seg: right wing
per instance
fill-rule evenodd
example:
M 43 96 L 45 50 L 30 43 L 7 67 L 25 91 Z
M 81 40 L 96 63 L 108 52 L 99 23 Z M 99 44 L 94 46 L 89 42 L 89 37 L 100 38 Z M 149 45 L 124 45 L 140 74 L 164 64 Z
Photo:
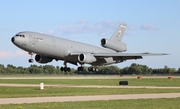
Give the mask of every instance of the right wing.
M 108 57 L 106 58 L 110 57 L 114 58 L 112 59 L 119 60 L 117 59 L 124 61 L 122 60 L 136 59 L 142 59 L 144 55 L 145 56 L 156 56 L 169 55 L 165 53 L 97 53 L 93 55 L 96 57 L 100 57 L 98 58 L 103 57 Z
M 107 57 L 105 56 L 110 57 L 117 57 L 121 56 L 119 57 L 124 56 L 156 56 L 169 55 L 165 53 L 151 53 L 145 52 L 147 53 L 96 53 L 93 55 L 98 57 L 101 56 L 99 57 L 103 56 Z
M 165 53 L 99 53 L 83 52 L 73 52 L 67 57 L 74 57 L 74 59 L 79 59 L 78 58 L 78 56 L 81 54 L 89 54 L 97 59 L 97 62 L 94 63 L 104 64 L 106 63 L 106 59 L 108 58 L 112 58 L 112 63 L 116 63 L 121 62 L 132 59 L 142 59 L 144 55 L 145 56 L 156 56 L 169 55 Z M 78 60 L 76 60 L 77 63 Z

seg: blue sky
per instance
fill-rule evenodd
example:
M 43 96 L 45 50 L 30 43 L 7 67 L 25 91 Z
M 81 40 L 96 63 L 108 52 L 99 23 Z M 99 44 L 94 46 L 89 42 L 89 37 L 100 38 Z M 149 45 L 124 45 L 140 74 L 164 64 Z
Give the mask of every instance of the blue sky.
M 10 40 L 12 36 L 21 31 L 32 31 L 41 32 L 52 35 L 69 39 L 87 43 L 98 46 L 100 46 L 100 40 L 103 38 L 109 38 L 120 24 L 123 23 L 127 24 L 127 29 L 125 34 L 123 40 L 127 45 L 127 53 L 139 53 L 144 52 L 167 53 L 172 54 L 167 56 L 145 57 L 141 60 L 132 60 L 124 62 L 125 63 L 115 64 L 120 68 L 131 65 L 131 63 L 143 64 L 153 68 L 162 68 L 166 65 L 173 68 L 180 68 L 180 4 L 180 0 L 113 0 L 109 1 L 101 0 L 68 0 L 64 1 L 60 0 L 31 0 L 27 1 L 23 0 L 2 0 L 0 4 L 0 39 L 0 63 L 5 65 L 10 64 L 17 66 L 23 66 L 27 67 L 32 65 L 28 63 L 29 55 L 12 44 Z M 49 65 L 61 66 L 63 65 L 61 61 L 52 61 Z M 71 67 L 77 68 L 75 66 L 68 64 Z M 35 62 L 34 62 L 34 64 L 41 65 Z

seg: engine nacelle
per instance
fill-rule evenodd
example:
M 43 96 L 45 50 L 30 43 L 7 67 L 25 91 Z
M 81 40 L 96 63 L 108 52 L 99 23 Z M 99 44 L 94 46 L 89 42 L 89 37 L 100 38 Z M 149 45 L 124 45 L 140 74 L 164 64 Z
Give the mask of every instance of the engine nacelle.
M 52 61 L 53 59 L 49 57 L 41 55 L 36 55 L 35 58 L 36 62 L 41 63 L 47 63 Z
M 125 52 L 127 50 L 126 45 L 126 44 L 122 42 L 114 41 L 107 39 L 103 38 L 102 40 L 101 38 L 101 46 L 107 48 L 111 49 L 118 52 Z
M 96 58 L 91 54 L 80 54 L 78 57 L 79 62 L 82 63 L 88 63 L 88 64 L 92 63 L 96 61 Z

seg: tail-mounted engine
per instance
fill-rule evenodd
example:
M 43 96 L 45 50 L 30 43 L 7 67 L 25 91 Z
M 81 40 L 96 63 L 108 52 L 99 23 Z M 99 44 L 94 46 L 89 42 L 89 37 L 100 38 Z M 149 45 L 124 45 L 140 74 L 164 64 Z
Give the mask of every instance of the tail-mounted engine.
M 52 61 L 54 59 L 46 56 L 40 55 L 36 55 L 35 58 L 36 62 L 41 63 L 47 63 Z
M 78 57 L 79 62 L 82 63 L 88 63 L 86 64 L 91 63 L 92 63 L 96 61 L 96 58 L 91 54 L 80 54 Z
M 126 45 L 125 43 L 117 41 L 115 41 L 103 38 L 102 40 L 101 38 L 101 46 L 107 48 L 111 49 L 118 52 L 125 52 L 127 50 Z

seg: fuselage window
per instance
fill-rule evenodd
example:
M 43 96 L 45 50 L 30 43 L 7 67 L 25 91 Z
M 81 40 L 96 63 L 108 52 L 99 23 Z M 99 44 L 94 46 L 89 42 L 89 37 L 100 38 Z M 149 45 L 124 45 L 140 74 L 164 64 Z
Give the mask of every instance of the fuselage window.
M 25 35 L 16 34 L 16 36 L 24 37 L 25 39 Z

